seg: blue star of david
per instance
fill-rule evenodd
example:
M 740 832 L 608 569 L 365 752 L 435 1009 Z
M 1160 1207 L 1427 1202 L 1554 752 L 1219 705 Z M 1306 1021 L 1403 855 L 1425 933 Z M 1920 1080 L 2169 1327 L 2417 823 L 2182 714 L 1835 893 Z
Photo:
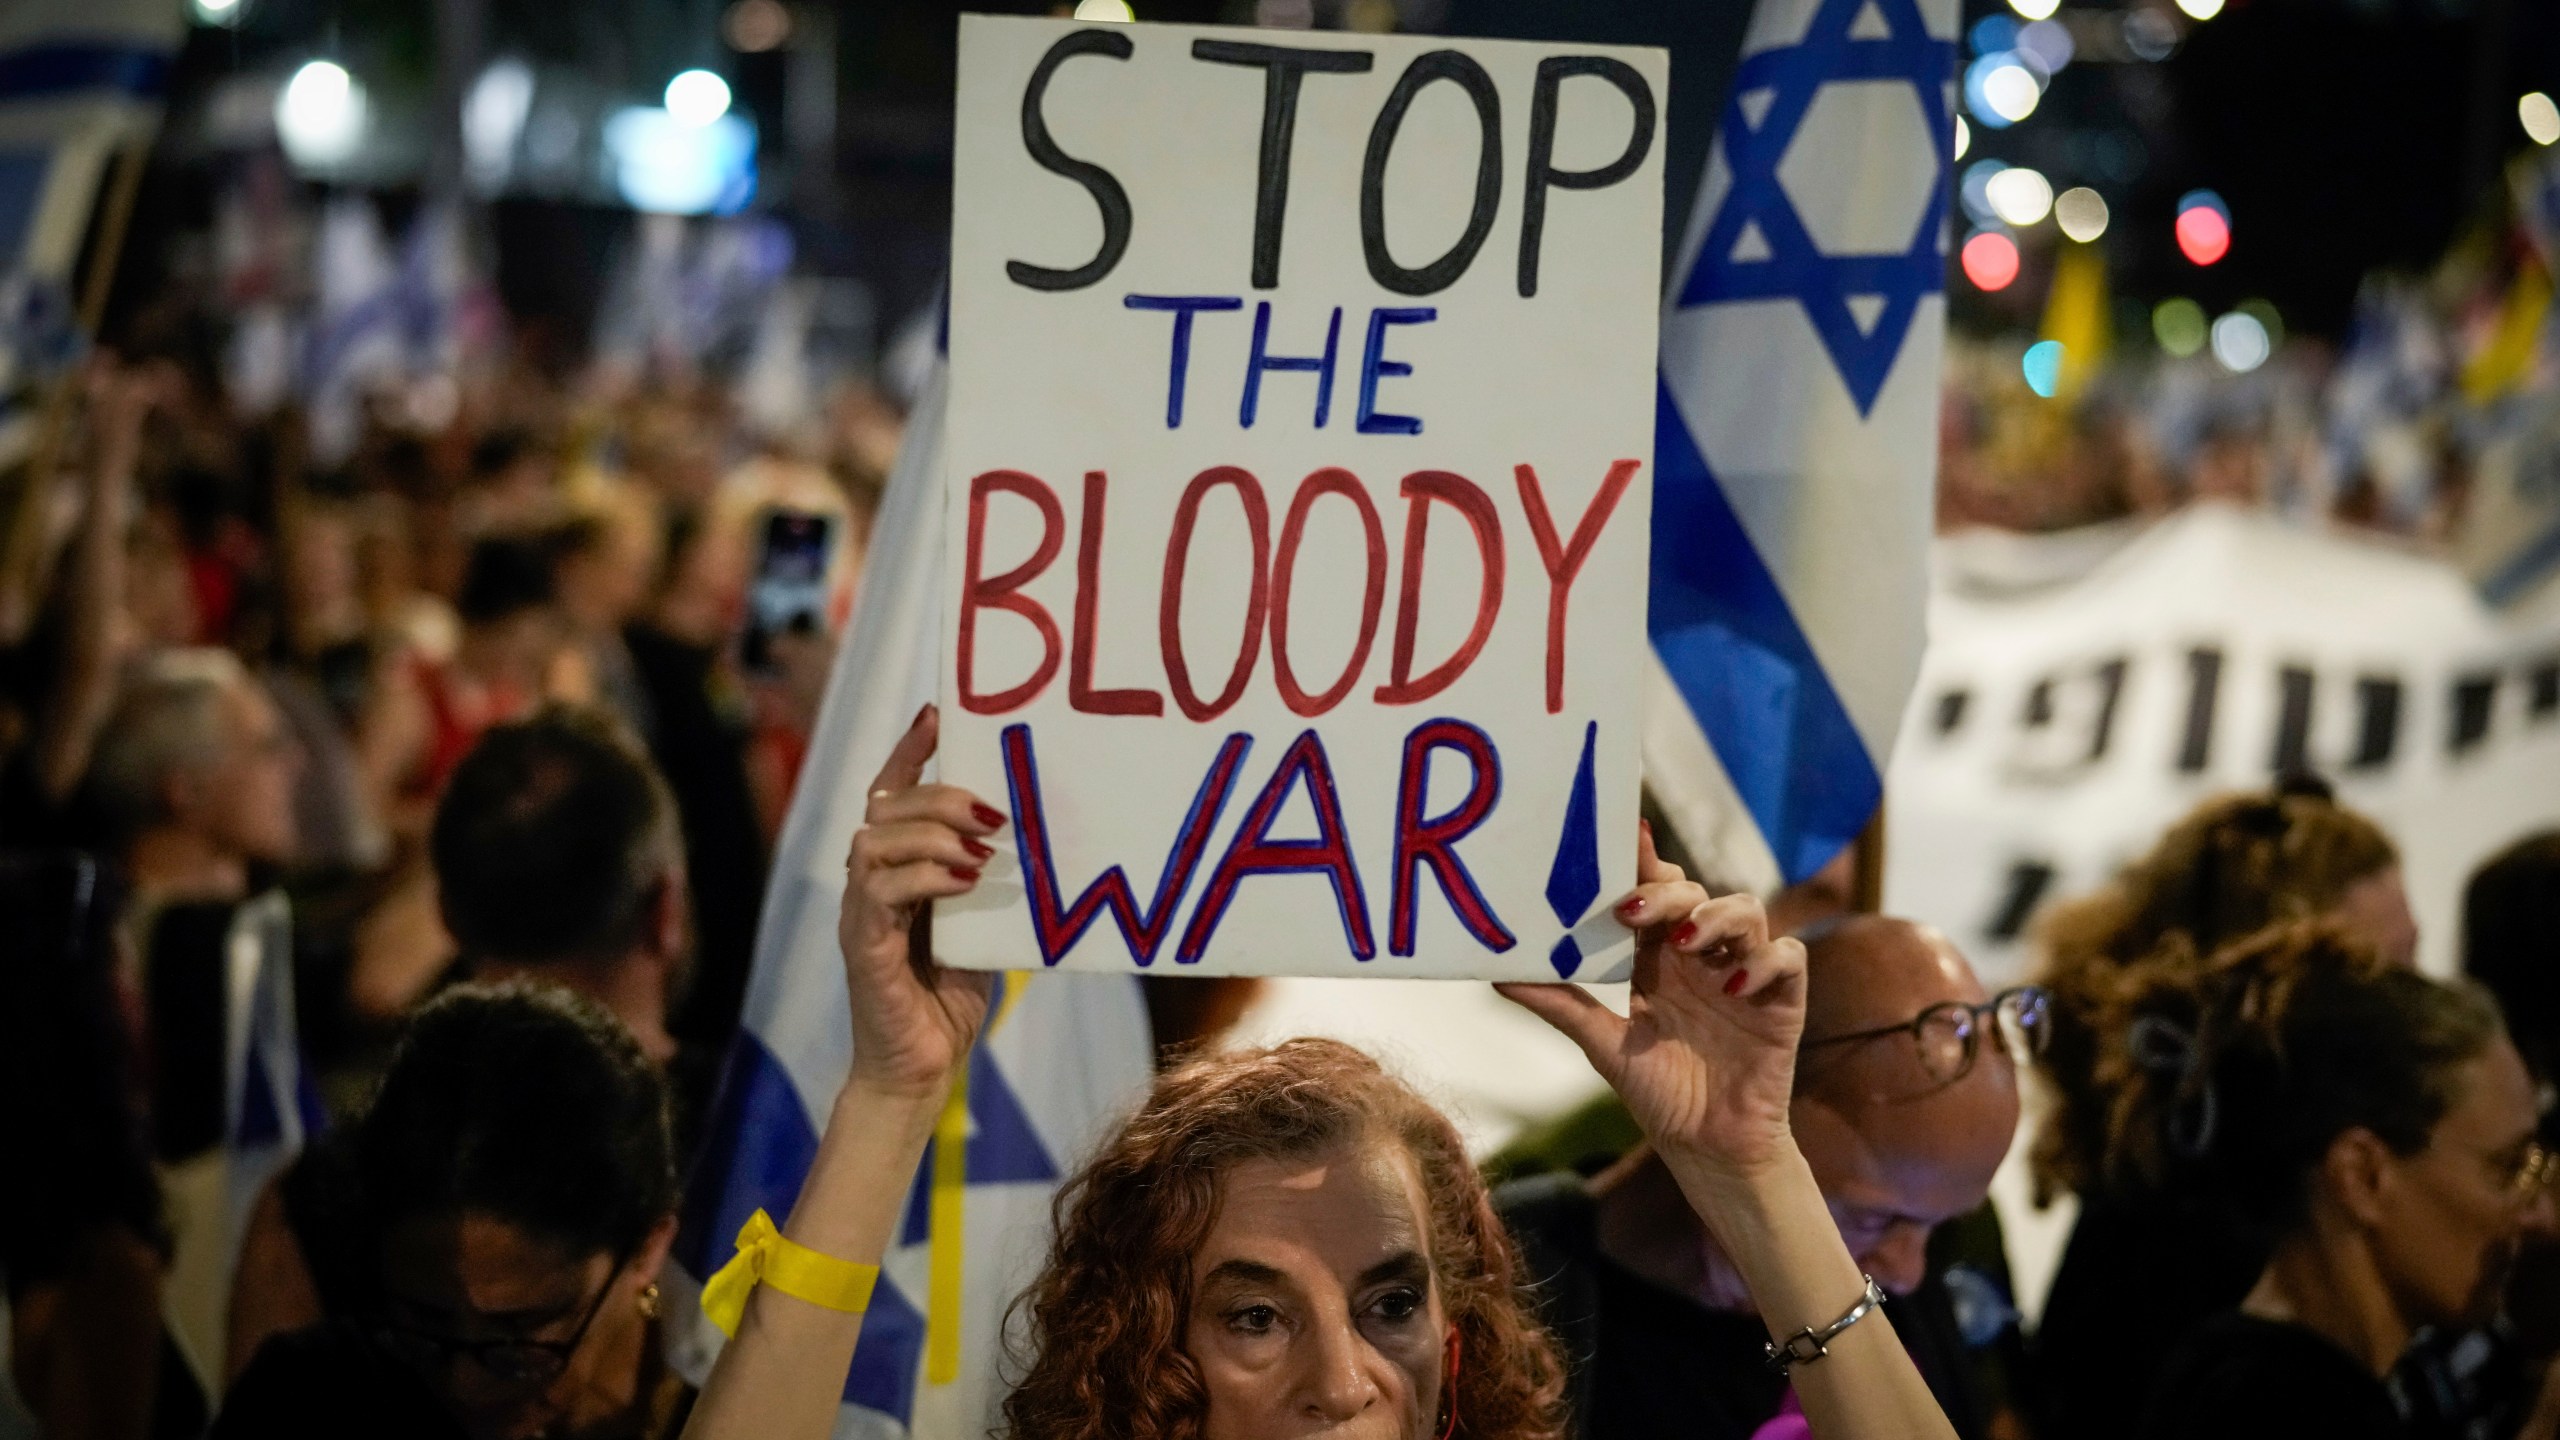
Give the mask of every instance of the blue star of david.
M 1929 35 L 1915 0 L 1822 0 L 1802 42 L 1750 55 L 1740 63 L 1718 133 L 1733 185 L 1705 235 L 1678 304 L 1682 308 L 1727 301 L 1792 298 L 1802 306 L 1863 417 L 1870 410 L 1892 368 L 1922 297 L 1943 290 L 1944 260 L 1938 241 L 1945 216 L 1953 138 L 1946 94 L 1957 47 Z M 1827 255 L 1818 248 L 1779 178 L 1778 169 L 1815 97 L 1827 82 L 1899 79 L 1912 85 L 1931 134 L 1937 165 L 1927 204 L 1905 251 L 1879 255 Z M 1860 326 L 1848 301 L 1879 296 L 1883 303 L 1871 326 Z M 1867 39 L 1850 35 L 1863 11 L 1881 17 L 1887 34 Z M 1747 226 L 1757 226 L 1766 254 L 1735 258 Z M 1742 100 L 1765 91 L 1771 98 L 1757 126 L 1750 122 Z

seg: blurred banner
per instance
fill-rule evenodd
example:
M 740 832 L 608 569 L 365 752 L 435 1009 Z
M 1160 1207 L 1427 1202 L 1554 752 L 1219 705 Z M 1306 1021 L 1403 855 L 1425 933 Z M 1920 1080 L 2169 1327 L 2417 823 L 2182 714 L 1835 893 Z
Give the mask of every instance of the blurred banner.
M 2266 516 L 2206 504 L 2140 529 L 2130 524 L 2036 538 L 1977 531 L 1943 541 L 1931 614 L 1933 637 L 1891 771 L 1886 908 L 1945 928 L 1993 986 L 2018 978 L 2033 964 L 2032 923 L 2044 904 L 2097 887 L 2201 799 L 2307 767 L 2335 780 L 2342 800 L 2374 816 L 2396 839 L 2423 936 L 2421 964 L 2439 975 L 2458 966 L 2461 890 L 2475 865 L 2523 834 L 2560 824 L 2560 612 L 2504 617 L 2486 608 L 2458 569 L 2380 544 L 2306 532 Z
M 1924 606 L 1935 467 L 1952 118 L 1947 107 L 1957 18 L 1953 0 L 1762 0 L 1754 14 L 1662 323 L 1650 625 L 1655 659 L 1645 704 L 1647 784 L 1710 880 L 1762 890 L 1810 876 L 1856 837 L 1878 805 L 1885 761 L 1925 642 Z
M 907 441 L 887 486 L 854 611 L 854 627 L 839 656 L 774 865 L 744 1017 L 689 1187 L 677 1258 L 684 1271 L 667 1329 L 671 1363 L 698 1384 L 708 1372 L 721 1338 L 695 1305 L 698 1281 L 728 1259 L 741 1224 L 760 1206 L 778 1219 L 789 1212 L 850 1062 L 850 1017 L 836 926 L 849 846 L 880 764 L 935 688 L 942 523 L 943 378 L 938 370 L 908 419 Z M 1152 1037 L 1135 980 L 1114 975 L 1006 974 L 966 1082 L 966 1153 L 945 1166 L 939 1140 L 923 1161 L 897 1245 L 886 1257 L 847 1382 L 837 1436 L 977 1440 L 998 1426 L 1004 1311 L 1035 1275 L 1047 1248 L 1051 1194 L 1111 1124 L 1139 1099 L 1151 1073 Z

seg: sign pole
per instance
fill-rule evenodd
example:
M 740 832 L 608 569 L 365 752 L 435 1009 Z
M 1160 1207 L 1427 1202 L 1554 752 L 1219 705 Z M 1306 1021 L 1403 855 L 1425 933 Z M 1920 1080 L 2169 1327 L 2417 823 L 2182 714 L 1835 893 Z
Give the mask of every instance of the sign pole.
M 1871 914 L 1880 913 L 1885 863 L 1885 805 L 1880 798 L 1876 809 L 1853 843 L 1853 873 L 1851 907 L 1856 913 Z

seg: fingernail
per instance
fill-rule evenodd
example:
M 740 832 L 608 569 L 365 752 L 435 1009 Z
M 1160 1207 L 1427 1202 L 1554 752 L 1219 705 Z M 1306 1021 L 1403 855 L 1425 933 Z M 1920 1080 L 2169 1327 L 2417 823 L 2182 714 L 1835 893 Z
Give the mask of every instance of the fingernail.
M 923 721 L 928 713 L 933 708 L 931 702 L 921 706 L 911 721 L 911 728 Z
M 975 818 L 987 826 L 996 827 L 1004 825 L 1007 818 L 1002 812 L 982 803 L 974 803 L 971 808 Z
M 974 882 L 979 878 L 981 873 L 979 869 L 956 866 L 946 866 L 947 871 L 954 877 L 965 882 Z
M 1675 948 L 1684 948 L 1694 939 L 1698 932 L 1697 926 L 1691 922 L 1684 922 L 1671 934 L 1670 943 Z
M 1739 995 L 1748 980 L 1748 970 L 1737 969 L 1729 977 L 1723 988 L 1727 996 Z
M 1640 914 L 1644 907 L 1644 900 L 1640 895 L 1625 900 L 1618 908 L 1618 915 L 1631 919 Z
M 993 847 L 972 838 L 963 836 L 960 843 L 969 854 L 982 861 L 991 857 L 994 853 Z

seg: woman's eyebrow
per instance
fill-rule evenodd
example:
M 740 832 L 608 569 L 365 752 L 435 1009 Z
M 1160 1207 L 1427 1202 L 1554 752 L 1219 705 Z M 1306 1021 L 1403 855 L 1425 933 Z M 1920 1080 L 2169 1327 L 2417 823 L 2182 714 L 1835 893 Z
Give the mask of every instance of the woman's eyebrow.
M 1409 1249 L 1393 1255 L 1362 1272 L 1358 1283 L 1362 1287 L 1393 1279 L 1421 1282 L 1429 1277 L 1429 1264 L 1419 1251 Z
M 1285 1282 L 1285 1275 L 1280 1269 L 1260 1262 L 1244 1259 L 1232 1259 L 1223 1262 L 1212 1269 L 1202 1282 L 1202 1288 L 1223 1283 L 1243 1286 L 1276 1285 Z

